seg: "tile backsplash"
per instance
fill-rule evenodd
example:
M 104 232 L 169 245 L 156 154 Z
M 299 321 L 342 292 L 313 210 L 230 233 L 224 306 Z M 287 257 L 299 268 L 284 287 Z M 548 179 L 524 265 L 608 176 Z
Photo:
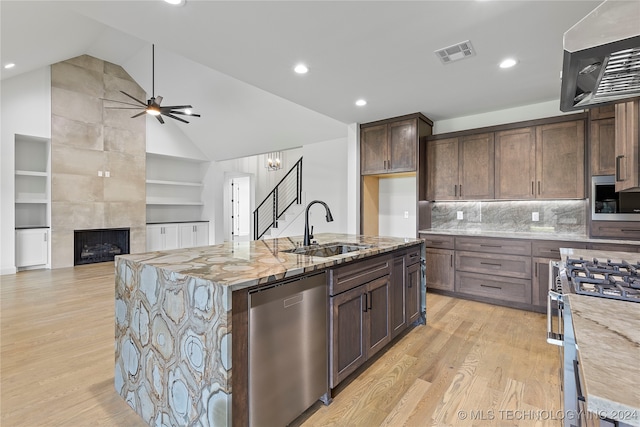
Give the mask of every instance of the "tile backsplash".
M 454 202 L 435 202 L 431 204 L 432 210 L 431 215 L 432 229 L 455 230 L 478 230 L 489 231 L 559 233 L 582 235 L 586 234 L 586 224 L 588 208 L 588 200 L 545 200 L 543 201 L 476 201 Z M 533 222 L 533 216 L 537 216 L 539 220 Z

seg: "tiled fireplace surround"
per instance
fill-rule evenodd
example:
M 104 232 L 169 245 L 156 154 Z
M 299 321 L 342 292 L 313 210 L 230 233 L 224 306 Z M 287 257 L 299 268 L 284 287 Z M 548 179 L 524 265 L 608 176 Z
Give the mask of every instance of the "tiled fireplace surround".
M 51 112 L 52 116 L 51 143 L 51 196 L 52 268 L 74 266 L 74 230 L 130 228 L 130 252 L 135 253 L 145 251 L 146 214 L 145 207 L 145 175 L 146 125 L 144 117 L 131 119 L 131 110 L 105 109 L 101 98 L 125 100 L 120 89 L 140 99 L 146 99 L 146 94 L 120 66 L 86 55 L 51 65 Z

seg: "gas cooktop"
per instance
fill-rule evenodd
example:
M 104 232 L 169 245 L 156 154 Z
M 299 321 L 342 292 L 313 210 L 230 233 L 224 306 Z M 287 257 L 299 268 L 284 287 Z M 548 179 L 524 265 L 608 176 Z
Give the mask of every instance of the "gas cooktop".
M 568 258 L 565 263 L 567 275 L 573 285 L 572 290 L 578 294 L 635 302 L 640 302 L 640 262 L 628 262 L 624 260 L 619 262 L 605 261 L 594 259 L 586 260 L 582 258 L 576 259 Z

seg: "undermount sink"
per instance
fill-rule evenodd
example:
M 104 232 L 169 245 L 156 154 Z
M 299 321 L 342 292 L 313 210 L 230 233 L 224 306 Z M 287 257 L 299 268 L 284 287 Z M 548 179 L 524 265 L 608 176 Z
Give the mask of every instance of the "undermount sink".
M 284 252 L 309 256 L 324 257 L 328 257 L 345 254 L 358 251 L 364 249 L 372 248 L 372 245 L 367 245 L 351 243 L 339 243 L 331 243 L 320 245 L 303 246 L 293 249 L 281 251 Z

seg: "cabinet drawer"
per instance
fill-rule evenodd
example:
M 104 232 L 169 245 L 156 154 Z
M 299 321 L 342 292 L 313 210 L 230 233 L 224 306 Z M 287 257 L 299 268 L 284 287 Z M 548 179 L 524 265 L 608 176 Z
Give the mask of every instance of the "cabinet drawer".
M 635 252 L 640 252 L 640 244 L 632 245 L 634 244 L 625 244 L 603 243 L 591 243 L 588 248 L 592 250 L 607 251 L 630 252 L 634 253 Z M 626 260 L 631 262 L 633 260 Z
M 405 255 L 405 265 L 408 266 L 412 265 L 416 263 L 420 262 L 421 255 L 420 246 L 415 246 L 408 249 Z
M 489 274 L 490 276 L 496 275 L 521 278 L 531 278 L 531 257 L 512 255 L 500 255 L 477 253 L 460 251 L 456 251 L 456 271 L 462 271 Z
M 628 222 L 608 221 L 592 221 L 591 226 L 591 235 L 595 237 L 608 237 L 635 240 L 640 240 L 640 221 L 636 222 L 632 221 Z
M 330 285 L 329 290 L 331 296 L 347 291 L 355 287 L 391 273 L 391 257 L 387 255 L 381 257 L 377 257 L 341 267 L 329 270 Z
M 425 247 L 437 248 L 446 249 L 454 249 L 454 236 L 435 235 L 425 234 L 420 234 L 420 237 L 424 239 L 425 243 Z
M 566 248 L 585 249 L 587 248 L 587 244 L 583 242 L 563 241 L 556 241 L 534 240 L 532 243 L 532 256 L 553 259 L 560 259 L 560 248 Z
M 505 301 L 510 301 L 531 304 L 531 280 L 510 278 L 495 276 L 489 276 L 478 274 L 462 272 L 456 273 L 456 283 L 455 287 L 458 292 Z
M 484 252 L 500 254 L 521 255 L 531 256 L 531 242 L 512 239 L 475 238 L 463 237 L 459 237 L 455 239 L 455 249 L 466 251 Z

